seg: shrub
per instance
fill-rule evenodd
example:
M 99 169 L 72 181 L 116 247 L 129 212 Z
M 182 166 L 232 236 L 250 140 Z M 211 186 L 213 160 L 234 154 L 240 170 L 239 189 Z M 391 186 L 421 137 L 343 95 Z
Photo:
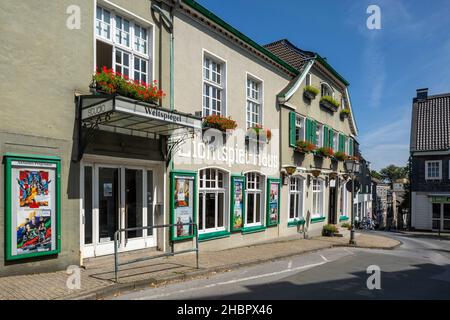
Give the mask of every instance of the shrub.
M 316 154 L 325 157 L 330 157 L 334 155 L 332 148 L 328 147 L 321 147 L 316 150 Z
M 330 96 L 323 96 L 320 101 L 323 102 L 321 101 L 326 101 L 330 103 L 336 107 L 337 109 L 340 105 L 341 104 Z
M 204 117 L 203 120 L 203 127 L 208 128 L 213 128 L 222 131 L 230 130 L 234 130 L 237 126 L 237 123 L 229 117 L 226 117 L 218 115 L 209 115 L 211 116 Z
M 304 88 L 304 92 L 305 91 L 312 93 L 315 96 L 321 91 L 317 88 L 310 85 L 308 85 Z
M 296 150 L 300 152 L 307 153 L 309 153 L 315 150 L 316 148 L 316 146 L 310 142 L 302 140 L 300 140 L 296 142 Z
M 329 224 L 323 226 L 322 234 L 325 236 L 333 236 L 333 234 L 338 233 L 338 229 L 335 225 Z
M 343 116 L 349 116 L 350 114 L 350 110 L 348 109 L 343 109 L 342 111 L 341 109 L 340 115 Z
M 350 230 L 351 228 L 351 224 L 346 222 L 347 223 L 343 223 L 341 226 L 342 228 L 346 228 Z

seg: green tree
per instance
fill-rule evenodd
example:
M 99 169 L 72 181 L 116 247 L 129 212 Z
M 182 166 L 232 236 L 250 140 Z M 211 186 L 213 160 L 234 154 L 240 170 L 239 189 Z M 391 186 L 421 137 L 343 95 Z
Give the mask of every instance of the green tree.
M 380 174 L 383 180 L 387 181 L 392 185 L 396 179 L 408 178 L 408 167 L 400 167 L 393 165 L 389 165 L 389 166 L 380 170 Z
M 383 180 L 384 179 L 382 175 L 378 172 L 375 170 L 371 170 L 371 177 L 379 180 Z

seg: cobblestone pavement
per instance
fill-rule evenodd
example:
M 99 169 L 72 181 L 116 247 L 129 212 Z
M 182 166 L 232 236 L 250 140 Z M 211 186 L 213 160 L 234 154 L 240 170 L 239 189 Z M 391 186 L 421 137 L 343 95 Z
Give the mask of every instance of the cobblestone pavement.
M 168 282 L 182 280 L 250 265 L 332 247 L 348 245 L 348 237 L 336 238 L 317 237 L 310 239 L 305 239 L 301 236 L 294 237 L 280 238 L 275 241 L 214 252 L 200 252 L 199 261 L 200 268 L 196 270 L 196 261 L 194 253 L 134 262 L 135 261 L 156 253 L 142 250 L 124 254 L 119 258 L 122 264 L 119 272 L 120 280 L 117 285 L 114 281 L 114 261 L 112 256 L 99 258 L 86 264 L 86 268 L 81 268 L 81 288 L 77 290 L 69 290 L 66 284 L 69 276 L 65 271 L 18 276 L 0 278 L 0 299 L 25 299 L 40 300 L 90 298 L 95 298 L 101 296 L 102 292 L 112 291 L 121 288 L 162 285 Z M 398 246 L 401 242 L 385 237 L 372 234 L 356 234 L 357 247 L 388 249 Z

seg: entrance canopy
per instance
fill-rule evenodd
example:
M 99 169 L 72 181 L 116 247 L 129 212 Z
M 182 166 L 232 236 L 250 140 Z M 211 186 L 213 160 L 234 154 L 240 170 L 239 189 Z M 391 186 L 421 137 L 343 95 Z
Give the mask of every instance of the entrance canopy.
M 125 134 L 152 137 L 159 135 L 166 136 L 171 136 L 175 130 L 183 128 L 193 131 L 202 130 L 202 122 L 200 118 L 192 115 L 168 110 L 155 105 L 115 95 L 85 95 L 81 97 L 81 122 L 84 127 L 95 128 Z

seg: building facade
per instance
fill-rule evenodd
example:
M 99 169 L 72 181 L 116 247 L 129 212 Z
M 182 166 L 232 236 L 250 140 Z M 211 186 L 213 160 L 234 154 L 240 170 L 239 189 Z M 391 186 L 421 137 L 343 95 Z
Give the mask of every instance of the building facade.
M 417 96 L 413 99 L 412 112 L 411 143 L 410 147 L 411 157 L 411 227 L 418 230 L 450 231 L 450 134 L 450 94 L 428 96 L 428 89 L 418 89 Z
M 283 174 L 281 197 L 288 200 L 281 203 L 281 217 L 280 228 L 291 234 L 297 231 L 300 227 L 312 235 L 320 233 L 324 224 L 337 224 L 348 220 L 351 212 L 351 197 L 346 187 L 348 179 L 342 160 L 348 155 L 354 156 L 355 137 L 357 133 L 347 88 L 348 84 L 319 54 L 299 49 L 287 40 L 281 40 L 264 46 L 299 70 L 299 75 L 291 81 L 287 87 L 277 95 L 280 112 L 280 126 L 282 130 L 280 140 L 280 162 Z M 330 105 L 327 100 L 334 102 Z
M 4 213 L 0 218 L 0 276 L 55 270 L 82 264 L 84 259 L 113 254 L 116 239 L 121 252 L 149 248 L 164 251 L 191 247 L 197 229 L 201 250 L 220 250 L 294 234 L 305 224 L 308 233 L 320 233 L 323 224 L 345 222 L 350 215 L 351 201 L 342 159 L 354 154 L 357 132 L 347 88 L 348 83 L 319 55 L 303 51 L 294 61 L 278 52 L 273 45 L 261 46 L 194 1 L 101 0 L 49 2 L 45 10 L 39 5 L 7 0 L 0 4 L 0 26 L 6 31 L 1 46 L 2 96 L 0 112 L 0 149 L 5 174 L 1 176 L 0 206 Z M 305 95 L 306 86 L 318 88 L 320 94 L 315 98 Z M 313 145 L 315 153 L 299 149 L 306 142 Z M 150 227 L 171 223 L 177 225 L 169 229 L 154 229 Z

